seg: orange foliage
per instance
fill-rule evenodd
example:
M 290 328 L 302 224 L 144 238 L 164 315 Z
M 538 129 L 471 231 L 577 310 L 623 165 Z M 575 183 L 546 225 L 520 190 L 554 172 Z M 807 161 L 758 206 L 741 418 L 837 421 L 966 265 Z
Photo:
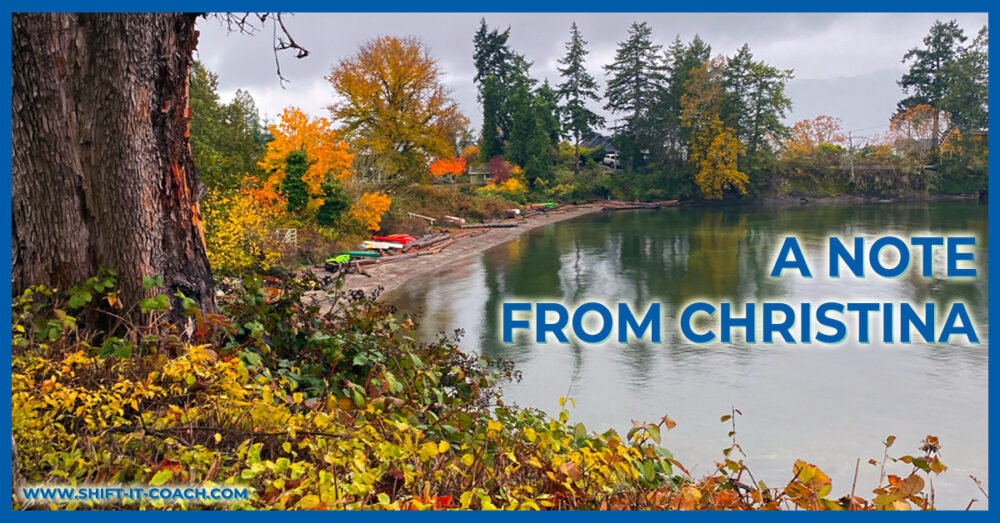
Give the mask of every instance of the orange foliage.
M 281 113 L 279 124 L 270 126 L 269 130 L 275 139 L 268 143 L 264 158 L 259 162 L 259 166 L 271 175 L 266 182 L 266 188 L 275 192 L 285 174 L 286 159 L 291 152 L 299 150 L 304 151 L 309 162 L 309 166 L 303 178 L 307 185 L 309 194 L 313 196 L 323 196 L 322 185 L 328 181 L 348 178 L 354 155 L 348 151 L 348 146 L 340 137 L 326 118 L 311 119 L 298 108 L 288 107 Z
M 950 126 L 948 114 L 940 111 L 926 104 L 920 104 L 902 113 L 894 115 L 890 122 L 890 130 L 896 137 L 911 140 L 931 140 L 934 136 L 934 118 L 937 114 L 939 129 L 948 129 Z
M 440 158 L 431 163 L 429 167 L 429 171 L 431 175 L 437 177 L 445 175 L 458 175 L 464 173 L 466 168 L 466 158 L 462 157 L 457 157 L 455 158 Z
M 467 165 L 476 166 L 480 165 L 480 150 L 478 146 L 474 145 L 469 145 L 464 148 L 461 152 L 461 156 L 467 161 Z
M 793 153 L 807 153 L 821 144 L 842 144 L 845 140 L 841 128 L 841 119 L 825 115 L 821 115 L 812 120 L 803 120 L 794 124 L 791 137 L 785 143 L 787 149 Z
M 382 192 L 376 192 L 372 193 L 364 193 L 352 207 L 350 213 L 351 217 L 362 223 L 370 230 L 378 230 L 382 215 L 388 210 L 391 204 L 391 198 L 386 194 Z

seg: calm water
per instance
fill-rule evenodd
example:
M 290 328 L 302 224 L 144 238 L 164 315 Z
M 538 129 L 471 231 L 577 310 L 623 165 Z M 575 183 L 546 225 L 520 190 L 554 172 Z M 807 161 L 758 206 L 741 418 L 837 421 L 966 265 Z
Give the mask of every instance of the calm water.
M 727 444 L 728 427 L 718 421 L 733 406 L 743 411 L 736 428 L 753 474 L 774 487 L 789 481 L 796 457 L 817 464 L 834 478 L 834 495 L 849 493 L 857 457 L 862 459 L 857 491 L 867 493 L 876 485 L 879 471 L 866 460 L 881 457 L 881 441 L 889 434 L 896 435 L 895 454 L 916 453 L 919 442 L 928 433 L 941 437 L 943 462 L 951 468 L 934 482 L 939 507 L 962 508 L 975 496 L 981 509 L 987 504 L 968 476 L 975 475 L 987 485 L 987 350 L 986 207 L 973 203 L 936 203 L 839 206 L 692 208 L 598 214 L 540 228 L 388 295 L 386 300 L 419 317 L 421 335 L 428 339 L 443 331 L 465 328 L 464 349 L 514 360 L 523 373 L 523 382 L 505 386 L 505 400 L 555 413 L 560 395 L 576 399 L 571 418 L 598 432 L 612 426 L 624 433 L 634 420 L 657 420 L 666 413 L 679 423 L 678 427 L 664 435 L 664 444 L 695 474 L 709 472 Z M 857 345 L 711 344 L 697 347 L 680 339 L 675 323 L 681 307 L 694 298 L 741 303 L 778 299 L 795 304 L 805 301 L 964 301 L 972 313 L 982 344 L 923 345 Z M 500 344 L 498 304 L 508 298 L 554 298 L 568 303 L 591 299 L 661 302 L 666 319 L 663 343 L 536 345 L 525 337 L 511 345 Z M 827 238 L 833 234 L 844 237 L 913 236 L 927 234 L 972 233 L 980 238 L 975 253 L 980 278 L 962 281 L 920 277 L 919 260 L 902 278 L 830 279 L 825 276 Z M 814 279 L 768 277 L 782 237 L 796 234 L 813 269 Z

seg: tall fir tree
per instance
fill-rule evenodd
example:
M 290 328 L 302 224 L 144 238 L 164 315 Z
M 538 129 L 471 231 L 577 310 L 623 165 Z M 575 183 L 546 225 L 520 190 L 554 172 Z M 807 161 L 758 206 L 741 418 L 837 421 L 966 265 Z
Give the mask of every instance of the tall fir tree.
M 531 65 L 523 56 L 513 51 L 509 45 L 510 27 L 502 31 L 488 26 L 485 19 L 481 19 L 480 26 L 473 38 L 474 48 L 473 58 L 476 69 L 474 80 L 478 87 L 478 98 L 484 109 L 484 123 L 488 120 L 495 123 L 497 127 L 497 138 L 502 145 L 509 139 L 513 124 L 512 109 L 509 98 L 523 84 L 530 88 L 533 84 L 528 72 Z M 486 83 L 487 78 L 493 78 L 493 84 L 489 86 L 491 99 L 489 108 L 490 114 L 487 114 Z M 483 128 L 483 137 L 494 132 Z
M 680 153 L 689 138 L 689 129 L 681 125 L 680 116 L 682 111 L 681 100 L 685 92 L 685 86 L 693 70 L 701 67 L 709 61 L 712 48 L 696 34 L 689 44 L 684 44 L 677 36 L 665 52 L 667 80 L 659 92 L 656 104 L 651 114 L 652 126 L 660 137 L 663 145 L 653 152 L 663 163 L 672 163 L 676 166 L 680 165 L 683 157 Z
M 754 58 L 749 47 L 745 43 L 734 56 L 726 60 L 722 70 L 722 80 L 724 91 L 720 115 L 725 126 L 734 130 L 736 136 L 745 147 L 745 154 L 741 155 L 741 169 L 751 175 L 751 179 L 760 185 L 768 180 L 764 173 L 771 170 L 777 158 L 771 144 L 779 143 L 788 137 L 790 129 L 782 122 L 791 108 L 791 101 L 785 94 L 785 85 L 792 76 L 792 71 L 778 69 Z
M 644 149 L 648 149 L 656 134 L 651 125 L 650 112 L 655 104 L 658 92 L 663 88 L 665 79 L 660 46 L 653 43 L 651 29 L 646 22 L 633 22 L 628 31 L 628 40 L 619 43 L 614 62 L 603 67 L 610 77 L 607 84 L 605 109 L 617 113 L 624 114 L 624 125 L 615 128 L 615 142 L 620 150 L 629 152 L 622 158 L 627 165 L 634 167 L 642 163 Z
M 904 55 L 903 62 L 912 62 L 909 69 L 898 82 L 900 86 L 908 96 L 898 103 L 898 112 L 902 113 L 919 105 L 927 104 L 935 109 L 932 118 L 932 149 L 936 150 L 941 135 L 940 118 L 941 103 L 945 98 L 954 79 L 948 74 L 963 53 L 962 45 L 967 38 L 957 22 L 953 20 L 948 22 L 936 21 L 923 41 L 924 46 L 911 49 Z
M 473 58 L 476 69 L 476 74 L 474 78 L 474 83 L 481 84 L 484 79 L 489 76 L 499 76 L 503 74 L 513 53 L 506 44 L 510 34 L 510 27 L 501 32 L 497 29 L 490 29 L 486 22 L 482 17 L 480 25 L 473 38 L 474 48 Z
M 940 102 L 940 108 L 950 114 L 950 122 L 963 133 L 982 131 L 988 127 L 988 78 L 989 74 L 988 51 L 988 28 L 984 25 L 970 45 L 962 50 L 958 58 L 946 67 L 944 73 L 948 79 L 948 88 Z
M 586 71 L 585 58 L 588 53 L 585 47 L 587 43 L 583 38 L 575 22 L 571 26 L 570 40 L 566 44 L 567 55 L 557 62 L 561 65 L 558 69 L 564 81 L 558 87 L 559 100 L 564 102 L 561 109 L 564 131 L 573 138 L 574 148 L 574 173 L 579 174 L 580 145 L 584 138 L 592 134 L 595 127 L 603 125 L 604 118 L 587 108 L 587 101 L 600 101 L 596 80 Z
M 553 119 L 557 127 L 558 121 L 548 97 L 549 93 L 540 87 L 535 93 L 528 90 L 526 86 L 522 86 L 511 98 L 513 109 L 514 124 L 507 150 L 507 159 L 513 163 L 523 167 L 526 180 L 533 185 L 540 179 L 551 180 L 556 157 L 556 148 L 552 140 L 552 132 L 558 133 L 558 128 L 553 129 Z
M 535 93 L 538 106 L 538 114 L 547 136 L 552 147 L 557 148 L 562 134 L 561 123 L 559 119 L 558 108 L 558 93 L 550 85 L 547 79 L 536 89 Z
M 504 102 L 499 82 L 495 76 L 491 75 L 484 78 L 482 82 L 482 93 L 483 119 L 480 148 L 480 153 L 483 163 L 487 163 L 492 158 L 503 154 L 504 147 L 499 120 L 502 106 Z

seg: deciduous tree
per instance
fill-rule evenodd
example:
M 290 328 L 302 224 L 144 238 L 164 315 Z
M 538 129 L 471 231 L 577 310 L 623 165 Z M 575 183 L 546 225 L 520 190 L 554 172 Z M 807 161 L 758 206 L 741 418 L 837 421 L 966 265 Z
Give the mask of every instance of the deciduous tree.
M 728 189 L 736 190 L 741 194 L 747 194 L 746 187 L 749 181 L 749 177 L 738 169 L 738 159 L 745 151 L 743 144 L 728 130 L 724 130 L 714 136 L 706 152 L 700 158 L 695 180 L 703 196 L 708 199 L 722 199 L 724 191 Z
M 17 294 L 33 283 L 66 288 L 97 274 L 100 266 L 117 270 L 121 301 L 131 305 L 164 289 L 144 289 L 143 277 L 162 276 L 167 296 L 180 292 L 207 310 L 214 308 L 214 289 L 202 231 L 195 172 L 188 140 L 189 125 L 188 80 L 197 39 L 194 14 L 166 13 L 32 13 L 12 16 L 12 100 L 13 290 Z
M 457 157 L 453 158 L 439 158 L 434 160 L 429 167 L 429 173 L 435 177 L 439 177 L 448 175 L 453 176 L 459 175 L 464 173 L 466 168 L 466 159 L 463 157 Z
M 890 131 L 895 137 L 897 150 L 909 153 L 934 153 L 936 131 L 943 122 L 945 128 L 950 127 L 950 119 L 949 115 L 927 104 L 920 104 L 893 116 L 890 122 Z
M 330 121 L 325 118 L 311 118 L 298 108 L 290 107 L 283 110 L 278 123 L 268 128 L 275 139 L 268 143 L 264 157 L 259 165 L 268 175 L 268 185 L 273 188 L 279 187 L 287 174 L 288 158 L 294 152 L 303 152 L 306 169 L 301 178 L 306 184 L 308 194 L 312 197 L 322 197 L 324 183 L 348 178 L 351 174 L 353 155 L 339 132 L 334 129 Z
M 442 80 L 443 74 L 426 45 L 416 38 L 383 36 L 365 42 L 355 55 L 340 61 L 327 78 L 342 101 L 330 107 L 335 119 L 343 124 L 343 129 L 356 155 L 379 157 L 379 166 L 383 171 L 387 188 L 400 185 L 423 176 L 430 158 L 454 154 L 454 137 L 465 120 Z
M 738 158 L 745 153 L 745 148 L 736 136 L 735 130 L 725 126 L 720 116 L 725 92 L 722 71 L 724 59 L 719 57 L 691 71 L 685 86 L 685 92 L 681 100 L 681 125 L 689 131 L 688 162 L 695 170 L 695 181 L 703 197 L 710 199 L 722 199 L 725 189 L 733 189 L 744 195 L 749 177 L 738 169 Z
M 662 141 L 651 152 L 658 156 L 664 155 L 672 162 L 679 162 L 682 155 L 678 153 L 688 142 L 688 129 L 681 125 L 680 119 L 682 112 L 681 101 L 685 92 L 685 86 L 692 71 L 704 65 L 711 57 L 711 47 L 696 34 L 689 44 L 684 44 L 678 36 L 665 52 L 665 59 L 668 76 L 666 84 L 659 94 L 657 103 L 652 113 L 653 125 Z
M 840 145 L 846 140 L 842 131 L 840 119 L 826 115 L 821 115 L 811 120 L 802 120 L 795 123 L 788 138 L 785 142 L 785 148 L 797 152 L 807 151 L 824 143 Z

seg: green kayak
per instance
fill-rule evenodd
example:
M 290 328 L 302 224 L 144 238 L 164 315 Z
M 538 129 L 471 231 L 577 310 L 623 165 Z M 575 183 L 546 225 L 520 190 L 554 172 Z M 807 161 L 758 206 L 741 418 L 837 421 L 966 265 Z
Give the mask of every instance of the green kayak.
M 348 255 L 352 257 L 375 258 L 381 257 L 378 253 L 374 252 L 366 251 L 346 251 L 339 254 L 342 255 Z
M 350 261 L 350 254 L 341 254 L 340 255 L 327 259 L 325 263 L 345 263 Z

